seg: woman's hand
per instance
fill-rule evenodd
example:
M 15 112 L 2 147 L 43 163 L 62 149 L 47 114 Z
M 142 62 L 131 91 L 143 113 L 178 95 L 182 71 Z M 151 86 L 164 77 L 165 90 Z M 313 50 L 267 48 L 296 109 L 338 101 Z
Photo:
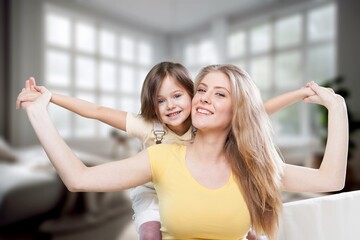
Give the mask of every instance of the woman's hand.
M 304 99 L 305 102 L 318 104 L 323 106 L 330 110 L 334 108 L 341 107 L 345 107 L 346 109 L 345 102 L 345 101 L 343 97 L 335 93 L 333 89 L 329 88 L 322 87 L 315 83 L 315 82 L 311 82 L 307 84 L 307 87 L 310 87 L 316 94 L 309 96 Z
M 30 109 L 37 109 L 46 108 L 50 101 L 51 97 L 51 92 L 49 91 L 44 87 L 36 86 L 35 81 L 32 77 L 27 80 L 26 81 L 25 86 L 22 90 L 18 96 L 16 103 L 16 109 L 20 109 L 20 105 L 26 112 Z
M 37 86 L 34 78 L 32 77 L 26 80 L 25 85 L 25 86 L 19 94 L 16 101 L 16 109 L 19 109 L 23 103 L 28 102 L 32 102 L 36 100 L 37 98 L 41 96 L 41 87 Z

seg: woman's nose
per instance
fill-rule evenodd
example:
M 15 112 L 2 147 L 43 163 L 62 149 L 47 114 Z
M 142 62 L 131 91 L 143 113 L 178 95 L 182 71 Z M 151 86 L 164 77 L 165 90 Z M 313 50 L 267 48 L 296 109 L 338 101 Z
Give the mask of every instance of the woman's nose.
M 210 102 L 211 104 L 209 93 L 207 92 L 203 94 L 200 99 L 201 102 L 209 104 Z

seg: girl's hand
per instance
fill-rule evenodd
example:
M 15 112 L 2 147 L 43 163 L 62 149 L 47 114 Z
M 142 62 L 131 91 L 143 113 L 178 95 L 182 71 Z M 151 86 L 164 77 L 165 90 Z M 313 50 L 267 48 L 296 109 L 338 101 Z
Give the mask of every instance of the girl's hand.
M 310 83 L 307 83 L 305 87 L 304 87 L 299 90 L 303 100 L 307 98 L 308 97 L 312 96 L 316 94 L 310 87 Z
M 329 110 L 333 108 L 339 107 L 345 107 L 345 101 L 343 97 L 335 93 L 333 89 L 329 88 L 322 87 L 315 83 L 316 82 L 312 82 L 307 84 L 307 86 L 311 88 L 316 94 L 305 98 L 304 101 L 309 103 L 313 103 L 322 105 L 328 109 Z

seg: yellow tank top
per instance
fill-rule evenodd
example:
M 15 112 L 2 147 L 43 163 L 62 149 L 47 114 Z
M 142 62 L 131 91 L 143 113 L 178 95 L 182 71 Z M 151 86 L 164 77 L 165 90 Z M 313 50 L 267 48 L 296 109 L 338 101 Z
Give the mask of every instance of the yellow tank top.
M 241 192 L 235 180 L 232 175 L 226 185 L 218 189 L 207 189 L 194 179 L 188 170 L 185 162 L 186 146 L 170 144 L 162 144 L 149 147 L 148 151 L 152 174 L 152 178 L 159 200 L 161 223 L 161 228 L 163 239 L 245 239 L 251 224 L 249 212 Z

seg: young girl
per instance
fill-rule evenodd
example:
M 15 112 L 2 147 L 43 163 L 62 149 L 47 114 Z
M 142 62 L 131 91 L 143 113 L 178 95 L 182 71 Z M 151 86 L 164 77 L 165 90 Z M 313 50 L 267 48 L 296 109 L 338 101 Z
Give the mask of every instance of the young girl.
M 165 62 L 161 62 L 153 67 L 147 75 L 143 84 L 141 95 L 141 111 L 139 115 L 135 115 L 127 112 L 97 105 L 83 100 L 58 94 L 52 93 L 51 102 L 67 109 L 84 117 L 99 120 L 114 127 L 127 132 L 130 136 L 134 136 L 140 139 L 145 147 L 158 143 L 184 143 L 193 139 L 193 130 L 190 117 L 191 109 L 191 100 L 193 96 L 193 83 L 185 67 L 179 63 Z M 135 225 L 141 239 L 161 239 L 160 224 L 160 218 L 158 210 L 158 201 L 157 196 L 152 184 L 150 183 L 137 187 L 131 192 L 131 197 L 133 204 Z M 304 88 L 284 94 L 267 101 L 264 105 L 267 112 L 269 114 L 314 94 L 310 88 Z M 19 95 L 17 102 L 17 108 L 19 108 L 21 102 L 33 101 L 41 95 L 37 90 L 41 90 L 36 86 L 34 78 L 30 78 L 26 83 L 27 87 Z

